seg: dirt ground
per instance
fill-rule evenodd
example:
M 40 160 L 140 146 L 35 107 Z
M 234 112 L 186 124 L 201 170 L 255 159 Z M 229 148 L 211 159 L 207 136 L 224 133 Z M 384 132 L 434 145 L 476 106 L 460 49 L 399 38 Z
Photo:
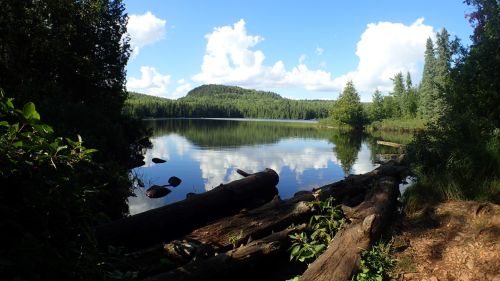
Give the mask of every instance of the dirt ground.
M 411 215 L 407 215 L 399 224 L 393 244 L 396 251 L 397 263 L 394 280 L 416 280 L 420 281 L 453 280 L 461 281 L 474 280 L 489 280 L 500 281 L 500 206 L 495 204 L 464 201 L 454 201 L 433 206 Z

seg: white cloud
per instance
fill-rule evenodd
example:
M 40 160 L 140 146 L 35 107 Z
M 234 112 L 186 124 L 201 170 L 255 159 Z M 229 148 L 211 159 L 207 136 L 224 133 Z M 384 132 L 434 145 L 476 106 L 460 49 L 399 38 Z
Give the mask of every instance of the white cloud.
M 307 59 L 307 55 L 303 54 L 301 55 L 300 56 L 298 61 L 299 63 L 299 65 L 304 64 L 306 59 Z
M 213 32 L 206 35 L 207 43 L 206 50 L 200 72 L 192 77 L 194 81 L 205 83 L 231 84 L 263 89 L 292 87 L 303 88 L 309 91 L 340 91 L 348 80 L 353 80 L 364 101 L 370 100 L 371 93 L 377 88 L 383 91 L 389 91 L 392 87 L 391 78 L 399 71 L 405 72 L 410 71 L 414 81 L 419 81 L 426 39 L 434 36 L 433 27 L 423 23 L 423 17 L 408 26 L 401 23 L 381 22 L 368 24 L 357 45 L 356 54 L 360 60 L 356 69 L 338 77 L 332 77 L 330 72 L 325 71 L 326 63 L 321 62 L 320 69 L 310 69 L 305 63 L 305 56 L 300 56 L 298 65 L 287 70 L 283 61 L 279 60 L 272 65 L 264 65 L 265 56 L 262 50 L 252 50 L 263 38 L 259 36 L 248 35 L 245 26 L 245 20 L 240 20 L 232 26 L 216 27 Z M 318 55 L 323 54 L 324 50 L 319 47 L 315 49 Z
M 134 77 L 130 78 L 126 85 L 127 90 L 151 95 L 160 96 L 166 96 L 168 92 L 167 88 L 170 83 L 171 77 L 170 75 L 163 75 L 158 72 L 154 67 L 146 66 L 142 66 L 140 70 L 141 72 L 141 78 L 136 78 Z
M 324 53 L 324 49 L 320 47 L 317 47 L 316 50 L 316 54 L 320 56 Z
M 127 31 L 130 37 L 130 43 L 132 50 L 132 57 L 138 56 L 140 48 L 141 48 L 147 45 L 152 44 L 165 38 L 166 34 L 166 20 L 161 19 L 152 14 L 150 11 L 149 11 L 142 15 L 130 15 L 128 20 L 127 27 Z
M 415 22 L 408 26 L 401 23 L 381 22 L 368 24 L 357 45 L 356 55 L 359 57 L 359 62 L 356 70 L 343 75 L 335 79 L 336 85 L 344 85 L 349 79 L 353 81 L 359 91 L 364 92 L 373 92 L 377 87 L 383 91 L 389 91 L 393 88 L 391 79 L 398 71 L 405 72 L 409 71 L 412 76 L 414 81 L 420 80 L 421 69 L 420 65 L 424 57 L 426 39 L 434 36 L 433 26 L 423 24 L 424 18 L 419 18 Z
M 201 72 L 193 76 L 193 80 L 203 83 L 232 84 L 257 88 L 298 87 L 302 87 L 308 90 L 321 90 L 332 87 L 333 81 L 330 74 L 320 70 L 311 70 L 304 64 L 305 56 L 299 57 L 299 65 L 287 72 L 284 63 L 280 60 L 270 67 L 263 64 L 265 57 L 264 53 L 260 50 L 253 50 L 251 49 L 264 39 L 259 36 L 248 35 L 245 26 L 245 22 L 243 19 L 231 26 L 216 27 L 213 32 L 206 35 L 207 43 L 206 50 L 201 68 Z
M 181 79 L 177 81 L 178 86 L 176 88 L 173 94 L 172 98 L 176 98 L 184 96 L 194 87 L 189 83 L 184 80 L 185 79 Z

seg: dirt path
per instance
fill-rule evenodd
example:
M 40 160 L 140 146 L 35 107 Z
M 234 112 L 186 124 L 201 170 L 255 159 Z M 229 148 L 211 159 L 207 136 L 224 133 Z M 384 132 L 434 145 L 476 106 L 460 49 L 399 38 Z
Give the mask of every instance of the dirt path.
M 416 280 L 420 281 L 453 280 L 489 280 L 500 281 L 500 206 L 475 202 L 456 201 L 444 203 L 431 207 L 405 218 L 398 228 L 400 233 L 395 238 L 394 245 L 396 249 L 396 256 L 398 260 L 396 280 Z

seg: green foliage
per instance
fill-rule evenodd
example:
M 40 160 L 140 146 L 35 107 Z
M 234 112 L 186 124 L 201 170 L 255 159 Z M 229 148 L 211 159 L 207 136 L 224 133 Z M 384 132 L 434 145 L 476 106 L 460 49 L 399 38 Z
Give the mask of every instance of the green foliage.
M 326 101 L 304 100 L 292 100 L 284 98 L 275 93 L 244 89 L 239 87 L 219 85 L 203 85 L 190 91 L 186 96 L 176 100 L 172 100 L 134 93 L 130 93 L 124 110 L 125 114 L 136 117 L 144 118 L 159 117 L 180 117 L 253 118 L 286 119 L 310 119 L 323 118 L 327 116 L 331 102 Z
M 112 160 L 125 166 L 136 145 L 130 145 L 144 135 L 136 121 L 123 118 L 121 111 L 127 94 L 124 90 L 125 76 L 125 68 L 129 55 L 129 45 L 126 36 L 126 27 L 127 17 L 124 11 L 124 4 L 119 0 L 90 0 L 86 1 L 68 0 L 57 1 L 49 0 L 29 0 L 25 1 L 0 1 L 1 15 L 0 22 L 0 86 L 20 103 L 35 102 L 38 110 L 60 135 L 67 136 L 82 135 L 87 144 L 98 149 L 93 159 L 102 163 Z
M 96 178 L 102 173 L 100 167 L 93 164 L 91 156 L 96 150 L 84 148 L 80 137 L 76 140 L 54 136 L 52 128 L 40 121 L 40 116 L 33 103 L 26 103 L 22 109 L 15 108 L 11 98 L 5 98 L 0 90 L 0 177 L 3 186 L 0 190 L 0 203 L 3 218 L 0 223 L 6 242 L 0 251 L 0 260 L 2 260 L 1 275 L 8 279 L 75 280 L 100 279 L 100 273 L 94 268 L 97 263 L 96 252 L 91 225 L 102 217 L 100 210 L 103 207 L 97 199 L 97 194 L 105 186 Z
M 335 234 L 345 221 L 342 211 L 338 205 L 334 205 L 334 201 L 333 197 L 331 197 L 324 201 L 315 201 L 310 203 L 310 205 L 316 214 L 311 217 L 307 231 L 293 234 L 289 236 L 292 240 L 292 244 L 290 248 L 290 259 L 309 263 L 316 259 L 320 255 L 324 252 L 329 243 Z
M 500 177 L 500 130 L 499 125 L 500 107 L 498 91 L 500 87 L 500 77 L 498 65 L 500 64 L 500 37 L 497 32 L 500 28 L 500 3 L 493 1 L 466 1 L 475 5 L 477 10 L 470 15 L 472 22 L 477 24 L 469 52 L 464 54 L 456 60 L 447 77 L 438 80 L 448 108 L 438 119 L 429 124 L 427 134 L 418 134 L 409 151 L 419 182 L 408 194 L 407 202 L 418 202 L 427 196 L 437 200 L 443 200 L 455 198 L 498 201 L 499 190 L 495 185 Z M 455 43 L 446 44 L 447 33 L 441 32 L 441 55 L 450 58 L 445 48 L 459 49 Z M 441 69 L 446 68 L 446 63 L 442 62 Z
M 425 130 L 427 121 L 423 119 L 419 118 L 388 118 L 380 121 L 376 121 L 372 123 L 367 127 L 369 131 L 391 131 L 412 132 L 421 131 Z
M 391 243 L 378 242 L 368 250 L 366 250 L 361 254 L 360 269 L 361 271 L 354 276 L 351 280 L 360 281 L 378 281 L 389 280 L 389 274 L 394 267 L 395 262 L 391 256 Z
M 345 87 L 339 97 L 335 102 L 333 108 L 331 112 L 331 117 L 335 120 L 348 125 L 354 128 L 362 128 L 365 122 L 365 118 L 363 109 L 360 100 L 360 98 L 356 90 L 352 81 L 348 81 Z
M 371 121 L 378 121 L 383 119 L 386 117 L 386 113 L 384 109 L 384 98 L 379 90 L 377 89 L 374 93 L 372 97 L 372 103 L 369 108 L 368 110 L 369 110 L 368 116 Z

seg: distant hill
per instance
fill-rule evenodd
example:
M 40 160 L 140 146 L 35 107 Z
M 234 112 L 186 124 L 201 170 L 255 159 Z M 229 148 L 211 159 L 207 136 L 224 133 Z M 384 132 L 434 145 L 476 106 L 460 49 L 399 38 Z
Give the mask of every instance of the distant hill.
M 146 95 L 137 93 L 130 93 L 125 105 L 124 111 L 128 114 L 139 118 L 182 117 L 243 118 L 295 119 L 317 119 L 327 117 L 330 110 L 333 105 L 333 101 L 313 100 L 293 100 L 282 97 L 276 93 L 243 88 L 234 86 L 216 85 L 203 85 L 193 89 L 184 97 L 174 100 Z
M 210 84 L 211 85 L 203 85 L 193 89 L 182 99 L 212 98 L 219 99 L 249 99 L 253 100 L 258 99 L 284 99 L 279 94 L 271 92 L 260 91 L 251 89 L 245 89 L 240 87 L 234 86 L 230 86 Z

